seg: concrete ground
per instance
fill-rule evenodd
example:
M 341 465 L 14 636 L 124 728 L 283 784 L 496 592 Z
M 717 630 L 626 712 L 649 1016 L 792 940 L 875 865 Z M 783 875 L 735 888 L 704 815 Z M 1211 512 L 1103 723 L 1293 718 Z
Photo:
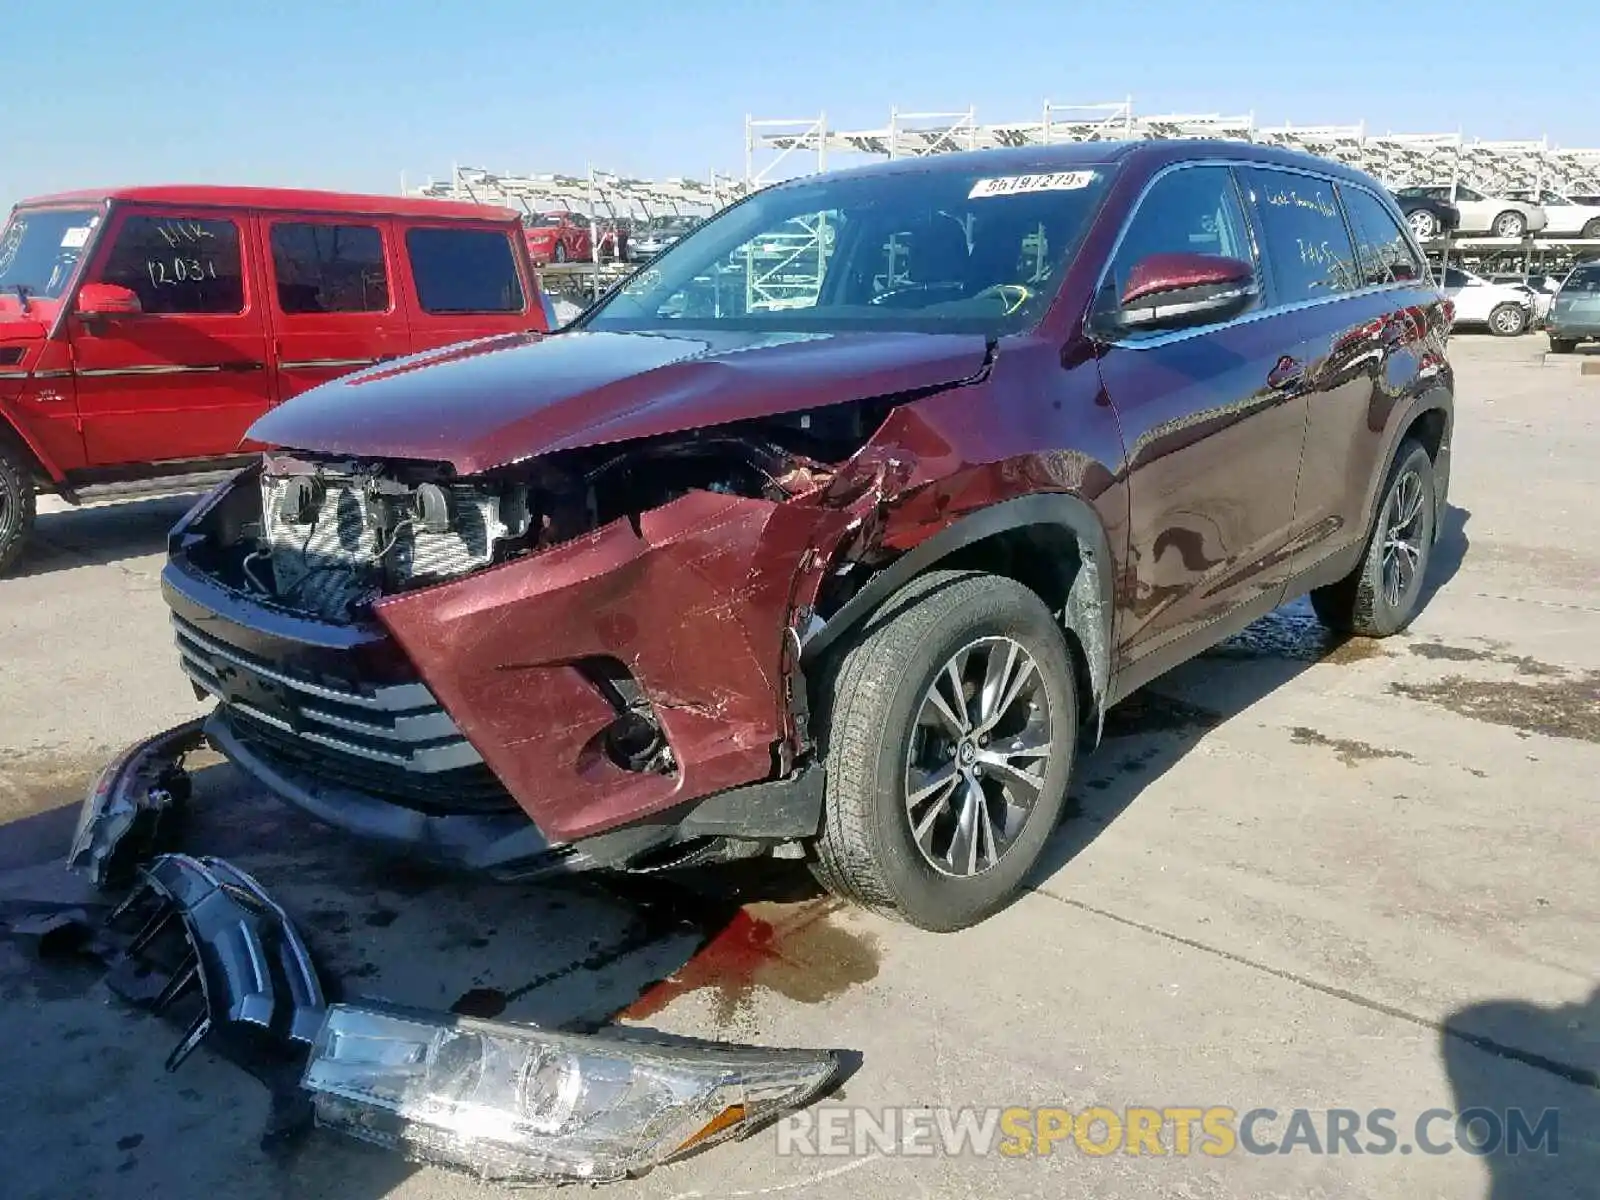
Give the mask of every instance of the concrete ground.
M 1600 375 L 1581 375 L 1579 358 L 1544 361 L 1544 340 L 1460 336 L 1453 350 L 1460 386 L 1452 514 L 1428 584 L 1437 593 L 1405 637 L 1332 646 L 1301 606 L 1280 612 L 1131 700 L 1109 720 L 1106 743 L 1079 764 L 1075 810 L 1057 834 L 1030 894 L 994 920 L 959 936 L 927 935 L 823 901 L 791 874 L 721 876 L 693 892 L 592 881 L 576 887 L 493 887 L 440 878 L 371 855 L 254 793 L 223 764 L 200 771 L 191 848 L 226 854 L 260 877 L 296 917 L 344 991 L 586 1029 L 618 1013 L 648 1028 L 779 1045 L 844 1046 L 862 1063 L 828 1107 L 1012 1105 L 1275 1108 L 1256 1139 L 1283 1139 L 1292 1109 L 1393 1109 L 1402 1147 L 1427 1109 L 1558 1110 L 1558 1153 L 1330 1154 L 1088 1155 L 1067 1139 L 1050 1157 L 780 1156 L 774 1130 L 611 1188 L 616 1197 L 809 1196 L 1558 1197 L 1594 1196 L 1600 1172 L 1600 821 Z M 90 966 L 32 964 L 0 940 L 0 1156 L 9 1197 L 448 1197 L 499 1194 L 464 1178 L 318 1133 L 284 1153 L 259 1149 L 267 1092 L 206 1050 L 169 1077 L 161 1067 L 178 1031 L 113 1004 Z M 0 907 L 59 888 L 59 857 L 86 782 L 112 749 L 199 711 L 175 664 L 157 586 L 164 531 L 185 505 L 163 501 L 43 515 L 38 548 L 0 588 Z

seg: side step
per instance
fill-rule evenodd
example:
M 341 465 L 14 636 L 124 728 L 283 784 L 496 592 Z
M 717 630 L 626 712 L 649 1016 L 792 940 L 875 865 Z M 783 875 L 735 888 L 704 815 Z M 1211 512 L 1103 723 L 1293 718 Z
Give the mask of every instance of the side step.
M 62 487 L 59 494 L 70 503 L 79 504 L 101 501 L 164 497 L 211 490 L 233 475 L 235 468 L 131 480 L 102 482 L 72 487 Z

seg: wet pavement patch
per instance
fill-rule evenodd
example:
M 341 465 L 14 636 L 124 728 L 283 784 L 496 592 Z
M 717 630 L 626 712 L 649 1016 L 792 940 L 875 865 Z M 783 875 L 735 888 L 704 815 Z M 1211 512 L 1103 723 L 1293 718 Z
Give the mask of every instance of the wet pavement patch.
M 1508 727 L 1525 734 L 1538 734 L 1600 743 L 1600 672 L 1592 671 L 1529 682 L 1513 681 L 1481 681 L 1454 675 L 1429 684 L 1390 683 L 1390 692 L 1415 700 L 1427 702 L 1472 719 Z
M 1346 766 L 1355 767 L 1364 762 L 1385 759 L 1413 760 L 1413 756 L 1408 752 L 1378 747 L 1356 740 L 1330 737 L 1307 727 L 1295 727 L 1291 732 L 1291 739 L 1295 744 L 1325 747 L 1333 751 Z
M 757 990 L 768 990 L 800 1003 L 821 1003 L 877 976 L 878 951 L 875 939 L 832 923 L 842 903 L 826 898 L 797 904 L 754 903 L 736 911 L 728 921 L 679 971 L 649 989 L 618 1015 L 622 1019 L 643 1021 L 685 994 L 704 991 L 712 996 L 714 1020 L 726 1029 L 745 1015 Z
M 1502 653 L 1494 649 L 1481 649 L 1431 642 L 1413 643 L 1409 648 L 1411 654 L 1435 661 L 1462 662 L 1492 662 L 1514 667 L 1520 675 L 1540 677 L 1553 677 L 1567 674 L 1564 668 L 1529 657 Z M 1502 644 L 1495 643 L 1496 648 Z
M 1271 613 L 1206 651 L 1201 657 L 1205 659 L 1250 660 L 1274 659 L 1310 663 L 1345 665 L 1385 657 L 1386 652 L 1378 640 L 1349 637 L 1331 631 L 1318 620 L 1307 604 L 1297 603 Z

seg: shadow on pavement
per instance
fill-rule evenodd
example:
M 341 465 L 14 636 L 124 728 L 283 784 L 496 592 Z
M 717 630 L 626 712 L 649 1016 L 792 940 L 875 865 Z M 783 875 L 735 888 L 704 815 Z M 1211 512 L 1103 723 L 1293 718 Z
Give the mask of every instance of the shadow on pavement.
M 1472 1005 L 1450 1016 L 1439 1047 L 1455 1097 L 1456 1127 L 1440 1122 L 1432 1141 L 1449 1142 L 1479 1156 L 1490 1176 L 1487 1200 L 1595 1196 L 1600 1189 L 1600 990 L 1599 986 L 1582 1002 L 1551 1008 L 1511 999 Z
M 200 494 L 188 494 L 110 503 L 39 514 L 34 534 L 19 563 L 7 574 L 7 578 L 36 576 L 87 565 L 104 565 L 163 552 L 168 531 L 194 505 Z
M 1032 875 L 1037 882 L 1058 871 L 1095 840 L 1148 786 L 1182 759 L 1206 733 L 1238 715 L 1317 664 L 1344 666 L 1386 655 L 1383 642 L 1333 634 L 1319 622 L 1303 598 L 1277 610 L 1114 706 L 1107 714 L 1100 746 L 1082 745 L 1066 817 Z M 1449 505 L 1423 584 L 1423 607 L 1457 574 L 1470 546 L 1466 531 L 1471 512 Z

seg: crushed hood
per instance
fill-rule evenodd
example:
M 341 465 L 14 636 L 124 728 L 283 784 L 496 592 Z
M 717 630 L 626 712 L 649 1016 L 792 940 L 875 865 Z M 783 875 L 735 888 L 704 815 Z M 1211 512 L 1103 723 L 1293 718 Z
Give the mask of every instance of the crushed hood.
M 463 475 L 559 450 L 651 436 L 961 382 L 980 372 L 988 347 L 980 335 L 885 332 L 819 333 L 621 333 L 576 331 L 552 336 L 530 333 L 483 339 L 364 371 L 306 392 L 269 412 L 248 431 L 249 440 L 303 451 L 448 462 Z

